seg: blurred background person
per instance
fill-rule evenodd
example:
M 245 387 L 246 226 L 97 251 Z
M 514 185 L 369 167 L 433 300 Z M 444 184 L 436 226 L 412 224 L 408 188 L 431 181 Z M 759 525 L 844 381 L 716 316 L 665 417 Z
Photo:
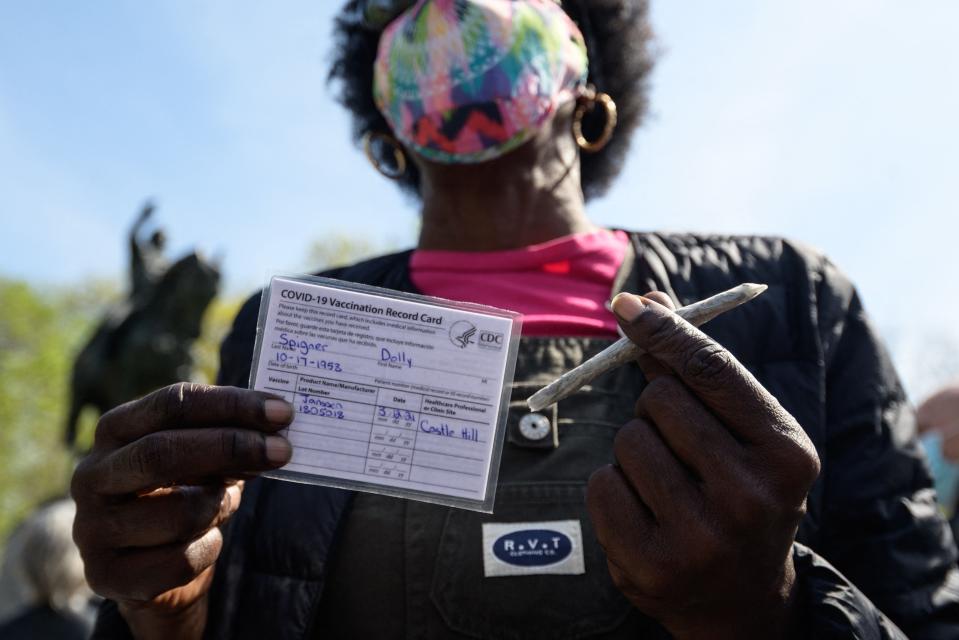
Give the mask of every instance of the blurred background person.
M 69 640 L 86 638 L 91 630 L 94 616 L 93 595 L 85 580 L 82 560 L 72 538 L 72 528 L 76 507 L 71 499 L 59 499 L 41 507 L 27 518 L 12 534 L 6 543 L 0 584 L 0 640 L 57 639 Z
M 959 495 L 959 379 L 935 391 L 919 404 L 917 416 L 919 429 L 929 460 L 941 506 L 951 523 L 954 533 L 959 532 L 959 519 L 956 508 Z

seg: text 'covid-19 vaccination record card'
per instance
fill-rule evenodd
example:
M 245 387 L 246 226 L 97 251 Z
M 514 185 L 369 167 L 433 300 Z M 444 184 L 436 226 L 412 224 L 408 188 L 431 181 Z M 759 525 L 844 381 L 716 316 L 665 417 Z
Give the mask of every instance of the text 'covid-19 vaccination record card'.
M 276 276 L 262 297 L 250 387 L 285 397 L 295 408 L 294 420 L 284 433 L 294 447 L 290 463 L 264 476 L 403 497 L 491 513 L 521 324 L 520 314 L 474 304 L 461 303 L 333 280 L 306 276 Z

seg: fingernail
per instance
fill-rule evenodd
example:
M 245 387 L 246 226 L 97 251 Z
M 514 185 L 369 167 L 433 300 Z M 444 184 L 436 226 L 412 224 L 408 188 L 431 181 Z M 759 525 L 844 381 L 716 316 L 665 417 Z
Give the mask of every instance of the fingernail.
M 621 319 L 627 322 L 632 322 L 644 311 L 645 305 L 642 299 L 638 296 L 626 293 L 620 293 L 612 300 L 612 308 L 615 314 Z
M 279 425 L 286 425 L 292 420 L 293 414 L 293 409 L 291 405 L 284 400 L 274 399 L 267 399 L 264 404 L 264 411 L 266 419 L 270 422 Z
M 241 488 L 237 485 L 231 485 L 226 488 L 225 493 L 225 499 L 229 501 L 228 505 L 228 509 L 231 513 L 235 511 L 239 505 L 241 497 Z
M 279 465 L 288 462 L 292 454 L 292 448 L 289 442 L 285 438 L 277 436 L 266 436 L 265 441 L 266 457 L 271 463 Z

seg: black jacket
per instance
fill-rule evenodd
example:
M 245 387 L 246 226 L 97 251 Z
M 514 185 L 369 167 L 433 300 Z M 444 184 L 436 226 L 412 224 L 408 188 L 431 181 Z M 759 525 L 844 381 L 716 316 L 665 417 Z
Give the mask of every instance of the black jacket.
M 706 331 L 735 354 L 799 421 L 822 457 L 822 473 L 812 489 L 793 553 L 811 638 L 959 638 L 959 575 L 953 538 L 938 509 L 928 470 L 916 440 L 914 417 L 887 355 L 868 322 L 854 287 L 827 259 L 805 247 L 775 238 L 650 234 L 631 235 L 636 258 L 625 288 L 638 292 L 661 290 L 682 305 L 745 282 L 767 283 L 770 288 L 760 299 L 708 325 Z M 208 637 L 310 638 L 339 524 L 350 507 L 350 492 L 260 479 L 247 485 L 242 506 L 231 522 L 212 592 Z M 222 348 L 219 384 L 245 386 L 248 381 L 259 301 L 258 295 L 245 304 Z M 326 272 L 326 276 L 415 292 L 408 273 L 409 251 Z M 120 637 L 129 632 L 109 602 L 101 613 L 97 637 Z

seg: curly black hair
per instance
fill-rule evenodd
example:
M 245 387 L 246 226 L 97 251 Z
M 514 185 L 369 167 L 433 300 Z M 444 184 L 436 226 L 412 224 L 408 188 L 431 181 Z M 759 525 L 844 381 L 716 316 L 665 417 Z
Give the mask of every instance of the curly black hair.
M 589 81 L 598 91 L 608 93 L 617 104 L 618 122 L 615 134 L 605 149 L 593 154 L 582 154 L 581 165 L 582 186 L 586 200 L 604 194 L 622 169 L 634 130 L 641 122 L 647 110 L 647 90 L 654 59 L 648 0 L 564 0 L 563 7 L 584 33 L 589 57 Z M 337 98 L 353 115 L 353 137 L 358 143 L 367 132 L 391 133 L 388 124 L 376 107 L 373 96 L 373 70 L 380 34 L 357 22 L 358 5 L 364 0 L 349 0 L 335 20 L 333 60 L 329 75 L 330 82 L 339 84 Z M 595 139 L 603 129 L 602 109 L 596 109 L 584 119 L 583 127 L 586 138 Z M 405 174 L 397 181 L 405 190 L 419 196 L 419 174 L 414 164 L 409 162 Z

